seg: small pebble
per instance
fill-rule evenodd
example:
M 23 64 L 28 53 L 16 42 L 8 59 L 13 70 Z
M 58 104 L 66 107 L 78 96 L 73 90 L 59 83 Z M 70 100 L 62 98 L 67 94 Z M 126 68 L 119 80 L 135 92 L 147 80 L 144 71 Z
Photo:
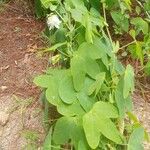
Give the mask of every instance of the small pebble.
M 9 119 L 9 114 L 3 111 L 0 111 L 0 124 L 1 126 L 5 126 Z

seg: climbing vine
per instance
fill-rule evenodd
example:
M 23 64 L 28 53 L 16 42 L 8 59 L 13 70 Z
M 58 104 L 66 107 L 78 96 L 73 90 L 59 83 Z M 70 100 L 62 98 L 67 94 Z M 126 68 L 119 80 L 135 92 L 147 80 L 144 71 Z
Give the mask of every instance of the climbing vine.
M 56 52 L 51 61 L 54 65 L 61 61 L 61 67 L 59 66 L 54 69 L 52 68 L 48 68 L 44 75 L 40 75 L 34 79 L 34 83 L 44 89 L 47 102 L 56 107 L 57 111 L 60 115 L 51 125 L 44 147 L 45 149 L 62 149 L 68 146 L 68 149 L 83 150 L 95 149 L 100 150 L 114 149 L 119 150 L 125 149 L 132 150 L 142 149 L 142 143 L 144 139 L 147 139 L 147 133 L 132 112 L 133 107 L 131 94 L 134 92 L 134 70 L 131 65 L 123 66 L 117 58 L 119 52 L 125 50 L 131 54 L 134 58 L 139 59 L 148 76 L 150 67 L 149 63 L 150 41 L 149 27 L 150 15 L 150 0 L 141 1 L 117 0 L 94 0 L 39 0 L 36 6 L 38 12 L 37 15 L 39 17 L 46 16 L 47 20 L 46 36 L 50 39 L 52 46 L 44 50 L 44 52 Z M 112 39 L 117 35 L 121 36 L 126 33 L 132 40 L 124 45 L 121 41 Z M 133 8 L 136 10 L 133 15 Z

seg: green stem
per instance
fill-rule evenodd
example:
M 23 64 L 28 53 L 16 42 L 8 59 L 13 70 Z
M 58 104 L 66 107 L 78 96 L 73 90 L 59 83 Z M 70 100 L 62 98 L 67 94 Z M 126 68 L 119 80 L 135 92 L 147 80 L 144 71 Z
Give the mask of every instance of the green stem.
M 66 26 L 69 30 L 70 32 L 71 30 L 69 26 L 65 21 L 61 15 L 60 13 L 59 15 L 59 12 L 55 10 L 56 13 L 61 19 L 65 24 Z
M 130 45 L 134 44 L 135 42 L 136 44 L 136 40 L 135 40 L 131 42 L 119 48 L 119 49 L 123 49 L 129 46 Z
M 103 13 L 105 22 L 107 23 L 106 11 L 105 7 L 105 3 L 103 3 Z M 112 45 L 113 43 L 113 42 L 109 29 L 107 25 L 106 26 L 106 30 L 109 38 L 111 42 Z

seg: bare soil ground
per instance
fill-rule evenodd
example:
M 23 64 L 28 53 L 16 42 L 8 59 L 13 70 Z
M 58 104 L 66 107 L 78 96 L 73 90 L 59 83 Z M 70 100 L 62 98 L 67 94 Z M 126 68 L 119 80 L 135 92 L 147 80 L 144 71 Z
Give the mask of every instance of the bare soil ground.
M 41 107 L 38 101 L 40 91 L 36 88 L 32 82 L 34 76 L 42 72 L 45 68 L 47 64 L 46 58 L 42 58 L 37 56 L 36 49 L 44 46 L 40 34 L 43 29 L 43 23 L 35 19 L 27 5 L 25 1 L 16 0 L 8 3 L 1 6 L 0 19 L 0 150 L 12 150 L 31 149 L 40 147 L 44 137 L 44 130 L 42 126 L 42 122 Z
M 0 5 L 0 150 L 20 150 L 25 149 L 30 150 L 34 150 L 40 149 L 42 143 L 45 136 L 45 132 L 43 127 L 42 116 L 42 109 L 40 105 L 38 100 L 40 92 L 34 85 L 32 81 L 35 75 L 39 74 L 46 68 L 47 64 L 46 56 L 45 58 L 37 57 L 36 49 L 44 46 L 40 33 L 44 28 L 43 22 L 36 20 L 33 16 L 32 12 L 28 5 L 27 1 L 21 0 L 16 0 L 10 2 L 6 4 L 2 7 Z M 148 97 L 149 101 L 145 102 L 137 91 L 134 97 L 135 111 L 138 116 L 140 120 L 148 131 L 150 134 L 150 97 Z M 145 143 L 145 150 L 150 150 L 150 145 Z

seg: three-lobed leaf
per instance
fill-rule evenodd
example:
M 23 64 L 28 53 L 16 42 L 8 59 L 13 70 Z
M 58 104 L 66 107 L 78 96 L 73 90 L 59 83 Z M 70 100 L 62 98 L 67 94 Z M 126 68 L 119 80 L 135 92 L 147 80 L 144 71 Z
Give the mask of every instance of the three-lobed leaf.
M 115 125 L 111 120 L 110 118 L 116 118 L 118 117 L 118 113 L 116 107 L 115 107 L 111 104 L 107 102 L 105 102 L 99 101 L 101 102 L 96 102 L 92 109 L 89 113 L 85 114 L 83 118 L 83 126 L 88 143 L 89 144 L 91 148 L 95 149 L 99 145 L 100 137 L 101 134 L 107 138 L 118 144 L 120 144 L 122 143 L 122 139 L 120 134 Z

